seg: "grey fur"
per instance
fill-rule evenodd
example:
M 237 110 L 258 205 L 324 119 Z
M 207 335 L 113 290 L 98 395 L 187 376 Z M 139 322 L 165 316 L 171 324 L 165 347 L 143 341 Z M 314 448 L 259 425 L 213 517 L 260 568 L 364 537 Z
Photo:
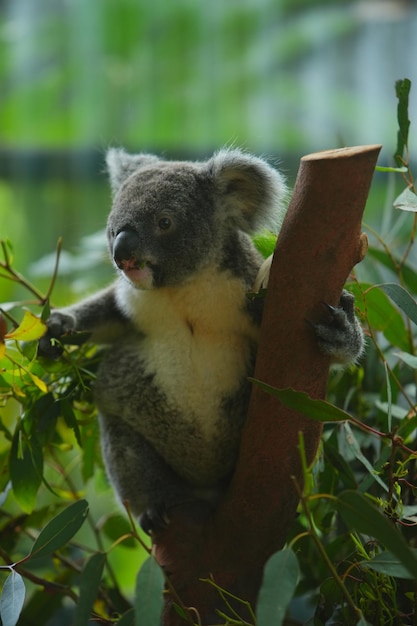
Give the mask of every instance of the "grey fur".
M 169 162 L 147 154 L 129 155 L 122 150 L 108 151 L 107 160 L 113 195 L 113 205 L 107 224 L 109 249 L 119 275 L 118 280 L 108 288 L 74 306 L 52 313 L 49 323 L 50 333 L 58 337 L 70 328 L 91 331 L 93 341 L 109 344 L 100 367 L 95 388 L 95 395 L 100 417 L 103 453 L 110 479 L 122 500 L 128 500 L 132 511 L 141 516 L 146 529 L 167 521 L 166 511 L 179 502 L 197 497 L 213 502 L 229 479 L 235 464 L 250 391 L 247 376 L 252 374 L 258 335 L 258 322 L 246 295 L 252 288 L 262 260 L 253 245 L 249 235 L 265 227 L 277 229 L 282 218 L 286 189 L 283 177 L 263 160 L 236 150 L 221 150 L 206 162 Z M 320 347 L 342 360 L 354 360 L 362 348 L 362 336 L 349 301 L 346 315 L 343 301 L 329 322 L 317 328 Z M 337 336 L 337 349 L 332 340 L 333 333 Z

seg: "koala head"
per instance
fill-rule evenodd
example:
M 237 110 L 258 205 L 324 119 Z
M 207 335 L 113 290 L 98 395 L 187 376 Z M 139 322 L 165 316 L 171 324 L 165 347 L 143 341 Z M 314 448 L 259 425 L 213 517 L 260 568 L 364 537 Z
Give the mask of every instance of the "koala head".
M 236 249 L 239 255 L 239 241 L 245 240 L 248 246 L 248 235 L 264 228 L 276 230 L 282 215 L 282 203 L 286 193 L 283 177 L 263 160 L 246 154 L 238 150 L 221 150 L 205 162 L 188 162 L 166 161 L 149 154 L 130 155 L 120 149 L 110 149 L 107 154 L 107 164 L 113 195 L 113 206 L 108 219 L 107 231 L 110 253 L 117 268 L 133 286 L 143 289 L 181 284 L 200 270 L 211 264 L 223 267 L 226 250 Z

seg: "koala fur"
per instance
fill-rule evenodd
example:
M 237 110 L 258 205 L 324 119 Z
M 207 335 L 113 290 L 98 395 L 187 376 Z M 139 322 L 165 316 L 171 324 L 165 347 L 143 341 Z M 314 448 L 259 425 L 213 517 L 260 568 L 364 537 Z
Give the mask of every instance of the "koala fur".
M 167 522 L 166 511 L 175 504 L 197 498 L 214 503 L 230 477 L 235 464 L 250 391 L 247 378 L 253 371 L 260 320 L 249 297 L 262 261 L 249 235 L 266 227 L 277 231 L 287 190 L 282 175 L 263 160 L 237 150 L 221 150 L 205 162 L 170 162 L 148 154 L 130 155 L 119 149 L 111 149 L 106 156 L 114 203 L 107 222 L 109 250 L 119 276 L 110 287 L 69 308 L 53 311 L 48 323 L 50 336 L 58 337 L 71 330 L 90 331 L 92 341 L 107 344 L 95 386 L 95 397 L 99 413 L 103 454 L 109 477 L 122 501 L 126 499 L 146 530 Z M 343 360 L 355 360 L 362 348 L 362 333 L 354 315 L 352 298 L 345 293 L 345 302 L 331 312 L 331 320 L 316 331 L 321 348 Z M 333 336 L 342 342 L 336 351 Z

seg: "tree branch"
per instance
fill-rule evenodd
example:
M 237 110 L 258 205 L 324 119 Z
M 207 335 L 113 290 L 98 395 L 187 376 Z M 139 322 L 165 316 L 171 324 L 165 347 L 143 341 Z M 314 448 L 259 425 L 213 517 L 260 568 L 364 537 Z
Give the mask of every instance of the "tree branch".
M 304 391 L 315 398 L 325 398 L 329 359 L 317 350 L 313 330 L 306 320 L 315 321 L 324 313 L 323 303 L 337 305 L 344 284 L 352 268 L 366 254 L 366 237 L 360 235 L 361 221 L 380 146 L 365 146 L 311 154 L 302 159 L 293 194 L 274 254 L 265 305 L 255 373 L 255 378 L 281 389 L 289 387 Z M 168 528 L 153 538 L 156 557 L 170 577 L 170 581 L 186 606 L 196 607 L 204 624 L 216 623 L 216 609 L 224 607 L 215 588 L 200 580 L 212 576 L 216 584 L 255 604 L 265 563 L 271 554 L 282 547 L 295 514 L 299 498 L 294 488 L 294 476 L 298 484 L 303 484 L 298 445 L 299 431 L 303 432 L 309 462 L 313 460 L 321 434 L 321 425 L 286 408 L 277 399 L 254 386 L 235 474 L 227 497 L 213 519 L 204 519 L 203 513 L 183 507 L 174 515 Z M 171 596 L 167 593 L 164 625 L 175 626 L 185 623 L 173 609 Z

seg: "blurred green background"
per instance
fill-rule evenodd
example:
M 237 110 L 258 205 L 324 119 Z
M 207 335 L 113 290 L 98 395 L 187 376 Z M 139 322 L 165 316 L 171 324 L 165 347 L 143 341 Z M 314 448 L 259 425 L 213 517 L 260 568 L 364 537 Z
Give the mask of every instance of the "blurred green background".
M 417 84 L 417 8 L 415 0 L 209 0 L 15 0 L 0 0 L 0 238 L 13 241 L 17 266 L 23 270 L 30 268 L 35 281 L 52 270 L 50 262 L 33 263 L 54 250 L 58 236 L 63 236 L 65 252 L 61 264 L 62 283 L 71 275 L 71 290 L 56 291 L 55 299 L 69 299 L 88 288 L 87 273 L 99 282 L 111 275 L 102 238 L 81 238 L 103 229 L 111 201 L 104 172 L 103 154 L 108 145 L 123 145 L 132 150 L 155 151 L 169 158 L 203 158 L 223 145 L 236 145 L 278 161 L 293 181 L 301 155 L 338 146 L 372 143 L 384 143 L 381 162 L 388 164 L 395 145 L 396 121 L 395 81 L 406 76 Z M 11 285 L 1 284 L 1 301 L 16 297 Z M 82 241 L 82 257 L 72 255 Z M 409 111 L 415 110 L 415 95 Z

